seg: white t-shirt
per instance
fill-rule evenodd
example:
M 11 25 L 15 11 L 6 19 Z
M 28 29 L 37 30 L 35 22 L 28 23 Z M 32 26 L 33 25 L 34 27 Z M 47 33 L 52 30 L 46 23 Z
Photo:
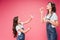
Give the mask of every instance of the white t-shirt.
M 55 12 L 54 14 L 53 12 L 52 16 L 51 16 L 52 15 L 48 15 L 44 18 L 49 19 L 50 16 L 52 17 L 50 19 L 50 21 L 54 21 L 59 19 L 58 18 Z M 52 25 L 53 28 L 56 26 Z
M 19 36 L 20 34 L 21 36 L 21 32 L 17 30 L 24 28 L 23 27 L 23 23 L 22 21 L 20 25 L 19 23 L 16 27 L 16 30 Z

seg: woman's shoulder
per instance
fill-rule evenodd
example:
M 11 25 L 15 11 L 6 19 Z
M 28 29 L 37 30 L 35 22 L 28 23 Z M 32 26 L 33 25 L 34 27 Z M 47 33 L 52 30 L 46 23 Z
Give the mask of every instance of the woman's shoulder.
M 54 15 L 56 16 L 57 15 L 54 11 L 53 14 Z
M 58 17 L 56 13 L 51 14 L 54 16 L 51 17 L 55 20 L 58 20 Z

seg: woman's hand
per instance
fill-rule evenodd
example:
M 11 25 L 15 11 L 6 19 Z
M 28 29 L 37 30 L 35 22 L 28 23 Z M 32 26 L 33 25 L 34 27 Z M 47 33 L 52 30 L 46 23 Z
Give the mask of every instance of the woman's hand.
M 43 7 L 40 8 L 40 12 L 42 15 L 43 11 Z
M 45 22 L 50 22 L 50 20 L 45 20 Z
M 43 6 L 42 8 L 41 6 L 40 11 L 41 22 L 44 22 L 43 13 Z
M 53 21 L 49 20 L 45 20 L 45 21 L 50 23 L 55 26 L 58 26 L 59 24 L 57 20 Z

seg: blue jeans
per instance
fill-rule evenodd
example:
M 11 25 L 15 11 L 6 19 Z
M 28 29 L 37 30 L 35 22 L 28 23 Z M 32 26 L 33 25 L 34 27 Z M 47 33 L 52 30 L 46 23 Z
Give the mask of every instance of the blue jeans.
M 25 40 L 25 34 L 24 33 L 20 33 L 22 34 L 17 36 L 17 40 Z
M 56 29 L 54 28 L 52 28 L 51 23 L 46 22 L 48 23 L 46 23 L 47 28 L 47 32 L 48 40 L 57 40 L 57 36 Z

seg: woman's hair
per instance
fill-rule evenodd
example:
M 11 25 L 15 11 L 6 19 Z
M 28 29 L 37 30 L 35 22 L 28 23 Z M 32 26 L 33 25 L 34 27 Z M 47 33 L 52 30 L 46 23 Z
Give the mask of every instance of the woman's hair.
M 16 27 L 18 24 L 18 16 L 17 16 L 13 18 L 13 32 L 15 38 L 17 35 Z
M 47 2 L 50 3 L 51 3 L 51 7 L 52 7 L 51 13 L 54 12 L 56 12 L 56 8 L 55 3 L 51 2 Z M 48 15 L 49 11 L 49 9 L 47 13 Z

